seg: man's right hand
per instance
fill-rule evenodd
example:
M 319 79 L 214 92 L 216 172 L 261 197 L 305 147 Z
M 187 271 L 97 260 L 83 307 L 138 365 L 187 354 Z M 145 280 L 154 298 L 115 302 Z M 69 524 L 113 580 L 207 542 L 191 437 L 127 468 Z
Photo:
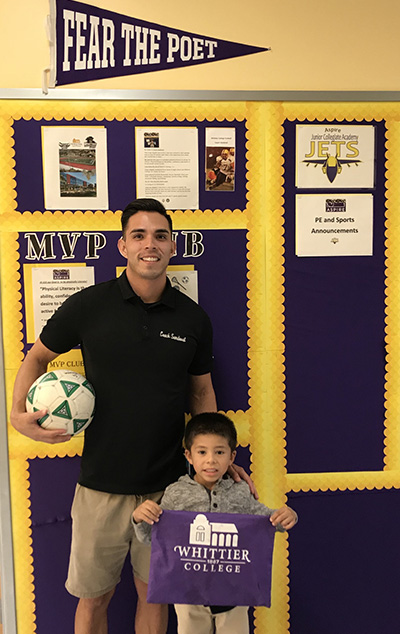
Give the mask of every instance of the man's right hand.
M 46 409 L 31 413 L 26 412 L 25 406 L 27 394 L 34 381 L 41 375 L 46 372 L 48 364 L 58 356 L 58 354 L 50 350 L 38 339 L 26 356 L 17 374 L 14 385 L 13 398 L 10 420 L 11 424 L 17 431 L 33 440 L 45 442 L 52 444 L 66 442 L 71 438 L 71 435 L 65 433 L 65 429 L 46 429 L 41 427 L 37 421 L 47 413 Z
M 18 413 L 11 413 L 10 422 L 15 429 L 22 434 L 36 441 L 46 442 L 52 444 L 66 442 L 71 438 L 71 435 L 65 433 L 65 429 L 46 429 L 41 427 L 37 421 L 47 413 L 46 409 L 31 413 L 26 412 Z

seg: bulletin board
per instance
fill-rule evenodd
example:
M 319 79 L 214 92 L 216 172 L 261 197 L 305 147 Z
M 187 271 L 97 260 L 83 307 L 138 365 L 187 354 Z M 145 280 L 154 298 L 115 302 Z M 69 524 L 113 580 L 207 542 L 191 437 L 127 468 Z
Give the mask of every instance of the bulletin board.
M 335 575 L 323 586 L 321 564 L 312 564 L 315 543 L 309 539 L 311 525 L 318 533 L 318 520 L 336 508 L 324 534 L 329 536 L 336 519 L 356 507 L 368 520 L 372 536 L 377 529 L 370 496 L 381 501 L 385 492 L 397 500 L 400 486 L 397 370 L 399 349 L 396 325 L 398 317 L 396 221 L 399 195 L 396 161 L 400 138 L 400 106 L 391 103 L 201 102 L 3 101 L 0 105 L 0 153 L 4 186 L 0 194 L 2 315 L 7 403 L 10 408 L 13 382 L 21 361 L 37 335 L 37 324 L 55 304 L 39 283 L 46 278 L 45 269 L 90 269 L 96 283 L 114 277 L 125 264 L 117 249 L 122 209 L 143 190 L 137 156 L 144 157 L 136 141 L 158 143 L 164 130 L 194 130 L 197 139 L 194 168 L 198 189 L 193 207 L 171 208 L 177 247 L 170 275 L 187 270 L 197 270 L 198 300 L 212 319 L 215 343 L 214 384 L 220 409 L 235 419 L 240 443 L 239 459 L 251 471 L 262 501 L 274 508 L 287 502 L 299 512 L 300 521 L 289 537 L 279 534 L 275 545 L 271 609 L 257 608 L 252 616 L 252 630 L 258 634 L 317 634 L 319 625 L 304 614 L 307 592 L 332 593 L 339 583 Z M 70 537 L 70 508 L 83 440 L 79 436 L 62 445 L 37 444 L 8 427 L 9 457 L 18 634 L 56 631 L 70 633 L 76 601 L 64 591 Z M 107 178 L 107 188 L 90 184 L 90 168 L 61 174 L 56 203 L 46 180 L 46 137 L 48 129 L 57 130 L 54 143 L 61 150 L 70 127 L 73 141 L 95 137 L 101 129 L 103 154 L 97 156 L 100 178 Z M 234 142 L 234 179 L 213 188 L 215 156 L 210 148 L 210 129 Z M 134 603 L 129 579 L 122 579 L 110 617 L 110 631 L 131 632 Z M 79 350 L 58 357 L 51 365 L 84 371 Z M 334 615 L 325 622 L 325 634 L 339 630 Z M 375 634 L 373 618 L 370 614 L 361 631 Z M 328 553 L 327 540 L 318 539 L 322 559 Z M 359 616 L 354 597 L 351 609 Z

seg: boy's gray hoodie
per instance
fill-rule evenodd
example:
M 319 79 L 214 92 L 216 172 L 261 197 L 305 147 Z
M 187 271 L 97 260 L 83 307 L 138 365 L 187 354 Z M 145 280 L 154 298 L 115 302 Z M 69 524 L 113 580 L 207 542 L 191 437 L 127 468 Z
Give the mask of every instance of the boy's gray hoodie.
M 211 491 L 194 480 L 188 475 L 180 477 L 178 481 L 168 486 L 165 491 L 160 504 L 163 509 L 168 510 L 203 512 L 235 513 L 271 516 L 274 511 L 261 503 L 253 497 L 247 484 L 243 481 L 235 482 L 230 476 L 226 475 L 217 482 Z M 143 521 L 138 524 L 134 524 L 135 533 L 139 541 L 146 543 L 151 543 L 151 525 Z M 284 533 L 283 529 L 279 524 L 276 529 Z

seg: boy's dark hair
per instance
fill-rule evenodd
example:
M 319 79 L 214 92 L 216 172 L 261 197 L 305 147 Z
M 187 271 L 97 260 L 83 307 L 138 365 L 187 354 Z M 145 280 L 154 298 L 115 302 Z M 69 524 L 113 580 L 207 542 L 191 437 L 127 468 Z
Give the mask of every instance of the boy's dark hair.
M 196 415 L 188 422 L 185 430 L 184 443 L 186 448 L 189 452 L 196 436 L 202 434 L 213 434 L 221 436 L 227 440 L 231 450 L 234 451 L 237 446 L 237 434 L 235 426 L 232 420 L 223 414 L 214 412 L 204 413 Z
M 130 217 L 135 214 L 141 211 L 158 213 L 162 215 L 167 219 L 171 233 L 172 234 L 173 229 L 171 216 L 167 213 L 163 204 L 159 200 L 148 198 L 140 198 L 133 201 L 127 205 L 122 214 L 121 221 L 123 235 L 125 235 L 125 231 Z

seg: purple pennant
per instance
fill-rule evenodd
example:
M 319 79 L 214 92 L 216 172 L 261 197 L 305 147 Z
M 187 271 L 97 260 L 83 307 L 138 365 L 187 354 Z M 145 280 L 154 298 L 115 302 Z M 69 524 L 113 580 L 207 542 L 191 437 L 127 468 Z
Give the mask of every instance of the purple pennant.
M 269 48 L 257 47 L 201 35 L 141 20 L 128 16 L 71 0 L 54 0 L 51 4 L 51 21 L 53 42 L 50 81 L 50 87 L 100 79 L 169 69 L 213 62 L 271 50 Z
M 154 603 L 165 603 L 242 606 L 270 606 L 272 558 L 275 530 L 266 516 L 218 513 L 198 513 L 182 511 L 168 511 L 164 510 L 158 523 L 153 526 L 150 574 L 147 600 Z

